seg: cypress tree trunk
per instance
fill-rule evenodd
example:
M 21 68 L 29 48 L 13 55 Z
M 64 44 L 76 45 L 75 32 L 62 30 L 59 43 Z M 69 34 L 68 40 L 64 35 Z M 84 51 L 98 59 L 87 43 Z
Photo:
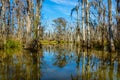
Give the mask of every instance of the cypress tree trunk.
M 86 9 L 87 7 L 86 14 L 86 18 L 87 30 L 87 46 L 90 47 L 90 32 L 89 19 L 89 4 L 88 0 L 86 0 Z
M 5 6 L 5 2 L 6 1 L 2 0 L 2 20 L 3 18 L 2 25 L 2 37 L 5 45 L 6 41 L 6 37 L 5 32 L 6 27 L 5 23 L 6 25 L 5 16 L 5 10 L 6 12 Z
M 26 43 L 25 48 L 29 48 L 30 47 L 29 43 L 30 45 L 30 32 L 31 22 L 29 14 L 27 14 L 26 19 Z
M 120 0 L 117 0 L 117 35 L 120 40 L 120 15 L 119 17 L 120 13 Z
M 84 8 L 84 0 L 82 0 L 82 22 L 83 34 L 83 45 L 85 45 L 85 39 L 86 41 L 85 34 L 85 24 L 84 19 L 85 21 L 85 17 L 84 13 L 85 15 L 84 11 L 85 13 Z
M 106 12 L 106 8 L 104 6 L 103 16 L 102 14 L 103 19 L 103 23 L 102 34 L 102 48 L 104 51 L 105 45 L 104 47 L 105 37 L 105 18 Z
M 108 44 L 109 44 L 108 48 L 110 52 L 113 50 L 114 50 L 113 35 L 112 30 L 112 1 L 110 0 L 108 0 L 108 24 L 109 22 L 108 31 L 109 35 L 108 36 Z
M 80 43 L 80 30 L 79 17 L 79 9 L 77 9 L 77 29 L 76 34 L 77 38 L 77 42 Z

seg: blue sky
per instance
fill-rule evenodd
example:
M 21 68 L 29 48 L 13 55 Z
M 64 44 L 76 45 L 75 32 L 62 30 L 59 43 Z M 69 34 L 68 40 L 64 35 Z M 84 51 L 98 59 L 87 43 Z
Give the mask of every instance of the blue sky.
M 72 8 L 77 4 L 77 0 L 45 0 L 45 3 L 44 1 L 42 11 L 43 17 L 43 21 L 44 23 L 42 24 L 47 24 L 47 29 L 52 30 L 51 28 L 53 28 L 52 24 L 52 20 L 53 20 L 59 17 L 63 17 L 68 20 L 70 21 L 71 19 L 70 15 L 71 11 Z
M 53 20 L 59 17 L 64 17 L 67 21 L 74 21 L 72 20 L 71 20 L 70 13 L 71 13 L 71 9 L 77 4 L 77 0 L 44 0 L 42 11 L 43 19 L 42 18 L 43 25 L 44 23 L 47 27 L 46 26 L 46 31 L 51 30 L 53 30 L 54 27 L 51 25 L 53 24 L 52 21 Z M 112 7 L 113 5 L 112 10 L 114 14 L 115 11 L 115 0 L 112 0 Z M 104 5 L 105 3 L 107 7 L 107 0 L 104 0 Z M 76 17 L 76 14 L 73 14 L 73 17 Z
M 60 17 L 64 17 L 69 18 L 70 16 L 71 9 L 77 4 L 77 0 L 45 0 L 45 2 L 43 4 L 43 14 L 45 18 L 50 19 L 54 19 Z

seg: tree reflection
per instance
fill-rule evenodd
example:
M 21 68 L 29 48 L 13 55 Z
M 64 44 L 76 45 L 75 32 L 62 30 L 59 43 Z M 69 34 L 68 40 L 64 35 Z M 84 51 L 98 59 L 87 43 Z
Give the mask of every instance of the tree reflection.
M 0 63 L 1 70 L 0 71 L 0 80 L 18 80 L 16 79 L 25 80 L 40 80 L 41 75 L 39 74 L 41 74 L 40 71 L 40 65 L 41 65 L 40 61 L 41 55 L 43 53 L 35 53 L 29 54 L 32 52 L 26 51 L 22 51 L 17 53 L 19 53 L 20 54 L 15 54 L 18 52 L 16 52 L 10 55 L 8 55 L 4 58 L 2 63 Z M 6 54 L 8 53 L 3 53 Z
M 63 80 L 63 79 L 80 80 L 115 80 L 113 79 L 118 80 L 120 79 L 120 54 L 118 53 L 110 53 L 102 51 L 90 50 L 85 50 L 81 48 L 78 46 L 73 46 L 73 48 L 68 44 L 66 45 L 50 45 L 44 46 L 44 45 L 40 48 L 38 52 L 23 51 L 13 50 L 15 51 L 7 50 L 7 52 L 3 51 L 0 51 L 0 69 L 1 67 L 0 74 L 0 80 L 18 80 L 16 79 L 25 80 L 37 80 L 44 79 L 46 80 L 53 79 L 51 80 L 58 79 L 58 77 Z M 65 77 L 66 75 L 68 77 Z M 52 71 L 52 75 L 51 73 Z M 68 73 L 66 74 L 64 73 Z M 65 74 L 65 76 L 63 75 Z M 49 59 L 51 60 L 48 60 Z M 46 78 L 47 77 L 49 78 Z
M 71 79 L 74 80 L 79 80 L 81 75 L 80 72 L 80 63 L 81 61 L 80 60 L 82 56 L 81 49 L 79 46 L 76 46 L 76 57 L 75 61 L 77 65 L 76 64 L 77 75 L 75 76 L 71 75 Z
M 57 53 L 59 53 L 55 55 L 55 60 L 54 65 L 60 67 L 60 68 L 64 67 L 67 63 L 66 55 L 66 51 L 63 49 L 58 49 Z

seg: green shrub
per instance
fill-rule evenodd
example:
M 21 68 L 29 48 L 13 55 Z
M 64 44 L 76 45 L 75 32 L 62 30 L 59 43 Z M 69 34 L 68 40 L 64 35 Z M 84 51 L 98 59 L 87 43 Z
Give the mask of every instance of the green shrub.
M 5 45 L 4 43 L 4 47 L 7 48 L 20 48 L 21 44 L 20 45 L 20 41 L 12 40 L 7 40 Z

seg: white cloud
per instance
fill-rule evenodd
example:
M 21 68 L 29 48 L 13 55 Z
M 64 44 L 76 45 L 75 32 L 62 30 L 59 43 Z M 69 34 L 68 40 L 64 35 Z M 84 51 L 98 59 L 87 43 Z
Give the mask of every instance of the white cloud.
M 63 0 L 50 0 L 53 2 L 58 4 L 63 3 Z
M 76 0 L 72 1 L 74 0 L 49 0 L 57 4 L 61 4 L 66 5 L 74 6 L 78 3 L 77 2 Z
M 55 9 L 67 16 L 70 17 L 71 9 L 73 8 L 68 7 L 64 7 L 64 8 L 61 6 L 56 6 Z M 73 13 L 72 17 L 75 18 L 76 18 L 76 13 Z

